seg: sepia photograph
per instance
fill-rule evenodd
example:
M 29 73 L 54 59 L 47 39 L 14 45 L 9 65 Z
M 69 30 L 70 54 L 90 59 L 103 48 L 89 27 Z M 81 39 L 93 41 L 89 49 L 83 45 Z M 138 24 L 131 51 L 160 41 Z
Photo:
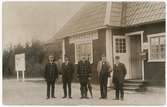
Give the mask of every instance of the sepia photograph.
M 147 105 L 166 105 L 166 82 L 165 73 L 166 51 L 166 23 L 166 2 L 164 1 L 111 1 L 57 1 L 23 1 L 2 1 L 2 105 L 46 105 L 87 106 L 108 106 Z

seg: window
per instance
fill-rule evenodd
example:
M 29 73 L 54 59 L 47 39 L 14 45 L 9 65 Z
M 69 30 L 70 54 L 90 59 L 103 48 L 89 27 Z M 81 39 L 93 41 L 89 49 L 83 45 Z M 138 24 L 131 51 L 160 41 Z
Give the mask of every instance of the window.
M 157 33 L 159 34 L 148 35 L 149 43 L 149 61 L 154 61 L 152 62 L 161 61 L 165 61 L 165 33 Z
M 80 57 L 85 56 L 87 58 L 89 58 L 87 59 L 91 62 L 89 63 L 93 63 L 93 59 L 92 48 L 92 42 L 90 41 L 91 42 L 80 43 L 76 43 L 75 46 L 75 63 L 79 63 L 77 62 L 82 58 Z
M 93 54 L 92 41 L 98 39 L 98 32 L 96 31 L 91 31 L 93 32 L 88 32 L 72 36 L 73 37 L 70 37 L 69 41 L 70 43 L 74 43 L 75 45 L 75 63 L 77 64 L 78 62 L 81 58 L 83 56 L 87 57 L 91 64 L 92 62 L 93 64 Z
M 126 42 L 125 38 L 117 38 L 115 44 L 116 42 L 116 53 L 126 53 Z

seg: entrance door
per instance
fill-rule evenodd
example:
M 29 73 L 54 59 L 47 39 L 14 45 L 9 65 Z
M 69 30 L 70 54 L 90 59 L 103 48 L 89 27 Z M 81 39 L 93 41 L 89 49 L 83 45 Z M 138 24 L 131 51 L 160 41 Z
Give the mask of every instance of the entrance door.
M 123 36 L 118 36 L 114 35 L 113 38 L 113 52 L 114 58 L 116 56 L 120 56 L 120 62 L 124 63 L 126 67 L 127 71 L 127 74 L 125 78 L 127 79 L 131 79 L 131 77 L 129 67 L 129 49 L 128 48 L 129 42 L 128 41 L 130 40 L 126 39 L 129 37 Z M 115 64 L 115 61 L 114 62 Z
M 141 51 L 141 36 L 139 35 L 131 35 L 133 36 L 129 36 L 130 44 L 129 43 L 130 49 L 130 68 L 132 76 L 132 79 L 142 79 L 142 59 L 140 55 Z

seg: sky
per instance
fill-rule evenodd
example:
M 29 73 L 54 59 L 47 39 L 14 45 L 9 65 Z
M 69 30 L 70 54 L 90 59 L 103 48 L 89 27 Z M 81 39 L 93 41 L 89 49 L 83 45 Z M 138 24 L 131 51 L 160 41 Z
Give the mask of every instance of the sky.
M 3 5 L 3 11 L 2 15 L 3 21 L 3 48 L 5 49 L 9 47 L 11 45 L 13 46 L 19 44 L 19 43 L 23 45 L 27 42 L 29 42 L 33 40 L 39 40 L 45 42 L 54 36 L 59 29 L 84 5 L 84 2 L 4 2 Z

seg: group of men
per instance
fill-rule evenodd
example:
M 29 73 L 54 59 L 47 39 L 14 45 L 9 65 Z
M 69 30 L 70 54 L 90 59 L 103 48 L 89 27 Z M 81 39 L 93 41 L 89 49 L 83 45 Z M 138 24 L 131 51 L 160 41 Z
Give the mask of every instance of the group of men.
M 115 92 L 115 99 L 113 100 L 122 100 L 124 99 L 124 95 L 123 84 L 126 74 L 126 68 L 124 64 L 119 61 L 121 57 L 117 56 L 115 58 L 115 64 L 113 65 L 113 69 L 107 61 L 105 55 L 102 55 L 101 59 L 98 63 L 97 66 L 97 70 L 99 79 L 100 87 L 100 95 L 101 93 L 100 99 L 107 99 L 107 89 L 108 77 L 110 77 L 110 73 L 113 72 L 113 81 Z M 76 75 L 80 83 L 80 85 L 81 99 L 85 98 L 87 99 L 88 98 L 87 94 L 88 90 L 89 89 L 91 96 L 92 97 L 93 97 L 92 93 L 92 89 L 91 82 L 92 72 L 91 65 L 88 59 L 85 59 L 87 58 L 83 56 L 77 65 L 77 71 Z M 47 99 L 51 98 L 50 97 L 50 93 L 52 98 L 57 98 L 54 96 L 55 84 L 55 83 L 58 78 L 59 73 L 57 65 L 54 62 L 54 57 L 53 55 L 49 55 L 49 63 L 46 64 L 45 69 L 45 74 L 44 74 L 47 85 Z M 71 83 L 74 75 L 75 69 L 74 64 L 69 60 L 68 56 L 65 56 L 65 61 L 66 62 L 62 63 L 61 70 L 63 84 L 64 96 L 61 98 L 67 98 L 67 90 L 68 92 L 68 96 L 70 99 L 72 98 L 71 93 L 72 95 Z

